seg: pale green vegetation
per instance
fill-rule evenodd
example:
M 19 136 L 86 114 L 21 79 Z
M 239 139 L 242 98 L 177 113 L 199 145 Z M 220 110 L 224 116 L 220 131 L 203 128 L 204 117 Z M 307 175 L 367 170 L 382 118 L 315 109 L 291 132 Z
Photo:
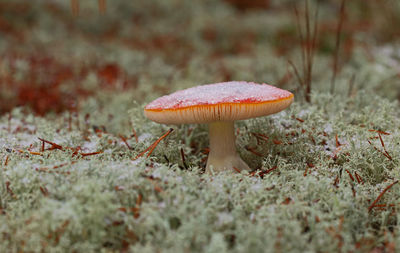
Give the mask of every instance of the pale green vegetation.
M 0 252 L 356 252 L 394 252 L 400 250 L 400 180 L 400 107 L 398 99 L 400 53 L 394 43 L 356 48 L 336 78 L 335 94 L 330 94 L 331 53 L 318 52 L 315 57 L 313 89 L 310 103 L 304 102 L 303 93 L 294 77 L 278 85 L 295 93 L 295 101 L 289 109 L 272 116 L 237 122 L 237 145 L 241 156 L 257 173 L 225 173 L 214 175 L 203 174 L 207 153 L 207 128 L 203 125 L 162 126 L 146 119 L 143 114 L 143 105 L 162 94 L 200 84 L 229 80 L 243 80 L 278 84 L 290 69 L 286 59 L 298 60 L 298 50 L 292 50 L 282 57 L 275 52 L 277 41 L 268 36 L 280 30 L 296 33 L 292 15 L 287 11 L 257 11 L 240 13 L 221 1 L 139 1 L 131 8 L 126 1 L 108 1 L 107 18 L 79 17 L 76 21 L 84 32 L 68 40 L 64 37 L 66 46 L 59 52 L 50 42 L 46 52 L 68 63 L 100 60 L 117 62 L 129 78 L 135 76 L 136 84 L 123 89 L 117 84 L 115 90 L 100 89 L 96 75 L 91 72 L 78 84 L 83 89 L 95 91 L 93 96 L 79 100 L 78 112 L 49 113 L 43 117 L 35 116 L 27 107 L 18 107 L 0 117 Z M 178 37 L 161 46 L 137 45 L 122 45 L 121 39 L 108 38 L 104 44 L 88 47 L 91 35 L 128 16 L 132 12 L 141 17 L 137 24 L 124 26 L 117 34 L 128 39 L 139 35 L 143 41 L 159 34 Z M 44 11 L 39 24 L 32 29 L 32 45 L 40 45 L 45 40 L 61 39 L 53 31 L 68 36 L 66 28 Z M 172 127 L 173 131 L 159 143 L 149 157 L 134 159 Z M 216 30 L 217 40 L 209 42 L 201 38 L 200 32 L 209 27 Z M 239 46 L 230 44 L 240 41 L 245 30 L 252 41 Z M 354 35 L 356 41 L 362 41 L 369 37 L 361 32 Z M 329 10 L 322 5 L 320 15 L 329 19 Z M 70 6 L 55 2 L 57 7 L 66 12 Z M 0 45 L 3 52 L 9 43 L 2 40 Z M 40 11 L 40 4 L 32 6 L 33 12 Z M 59 145 L 44 144 L 39 138 Z M 67 91 L 71 83 L 61 85 Z M 82 11 L 95 5 L 81 6 Z M 240 25 L 234 24 L 237 19 L 241 20 Z M 20 76 L 25 75 L 20 66 Z

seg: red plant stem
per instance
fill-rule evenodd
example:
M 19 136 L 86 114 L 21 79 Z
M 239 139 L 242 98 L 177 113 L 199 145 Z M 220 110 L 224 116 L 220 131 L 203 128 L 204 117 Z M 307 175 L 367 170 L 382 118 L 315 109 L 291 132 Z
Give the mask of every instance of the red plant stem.
M 142 201 L 143 198 L 141 194 L 138 194 L 138 199 L 137 197 L 136 204 L 138 208 L 140 205 L 141 205 Z
M 390 133 L 379 130 L 370 129 L 367 131 L 372 132 L 376 132 L 382 135 L 390 135 Z
M 7 166 L 8 165 L 9 157 L 7 154 L 6 159 L 4 165 L 5 166 Z
M 99 11 L 101 14 L 105 14 L 106 10 L 106 0 L 98 0 Z
M 307 166 L 303 175 L 304 177 L 307 176 L 309 167 Z
M 238 173 L 240 173 L 240 170 L 235 167 L 232 168 Z
M 76 163 L 76 161 L 72 161 L 71 163 L 65 163 L 58 165 L 54 166 L 53 169 L 59 168 L 65 166 L 69 164 L 71 165 Z
M 258 174 L 260 177 L 264 176 L 264 175 L 269 173 L 278 168 L 279 167 L 275 166 L 267 170 L 263 171 Z
M 124 136 L 120 135 L 119 136 L 128 148 L 129 149 L 131 150 L 132 149 L 130 145 L 128 144 L 127 140 Z
M 38 152 L 29 151 L 28 150 L 29 154 L 34 155 L 40 155 L 41 157 L 42 153 Z
M 355 174 L 355 178 L 356 178 L 358 183 L 364 183 L 361 177 L 361 175 L 360 177 L 356 171 Z
M 245 149 L 250 152 L 257 156 L 262 157 L 263 157 L 263 155 L 255 150 L 255 148 L 246 146 Z
M 262 141 L 267 142 L 269 138 L 269 137 L 265 135 L 260 133 L 256 133 L 252 132 L 251 134 L 256 137 L 258 144 L 261 139 Z
M 352 175 L 349 170 L 345 169 L 345 170 L 348 174 L 351 180 L 354 181 L 355 181 L 354 177 Z
M 42 153 L 38 152 L 29 151 L 29 149 L 27 152 L 32 155 L 42 155 Z M 21 154 L 25 152 L 26 151 L 18 149 L 13 151 L 20 153 L 21 153 Z
M 210 151 L 209 148 L 204 148 L 204 149 L 200 151 L 204 154 L 209 154 Z
M 386 152 L 388 151 L 384 152 L 383 152 L 376 147 L 368 140 L 367 140 L 370 145 L 376 150 L 381 153 L 390 160 L 392 160 L 392 157 Z
M 392 159 L 392 158 L 387 151 L 385 145 L 381 136 L 380 132 L 378 132 L 378 135 L 382 146 L 384 150 L 385 155 L 386 153 L 386 157 L 388 157 L 391 161 Z
M 336 142 L 336 147 L 342 146 L 341 145 L 341 144 L 338 139 L 338 135 L 336 134 L 335 138 Z
M 79 4 L 78 0 L 70 0 L 71 8 L 73 15 L 76 16 L 79 14 Z
M 45 197 L 47 197 L 49 193 L 48 192 L 47 188 L 45 187 L 40 186 L 40 188 L 39 186 L 40 190 Z
M 378 136 L 380 140 L 382 146 L 385 150 L 385 145 L 383 141 L 380 133 L 378 133 Z
M 64 163 L 57 165 L 56 165 L 51 168 L 44 167 L 35 169 L 38 171 L 48 171 L 52 169 L 55 170 L 53 169 L 57 169 L 63 167 L 67 165 L 71 165 L 76 163 L 78 161 L 73 161 L 69 163 Z
M 155 148 L 161 140 L 162 140 L 170 134 L 174 129 L 172 128 L 170 128 L 166 133 L 157 140 L 151 145 L 135 157 L 133 160 L 135 160 L 142 156 L 148 151 L 150 151 L 149 152 L 146 157 L 149 157 Z
M 103 151 L 96 151 L 98 152 L 84 153 L 80 153 L 80 155 L 84 157 L 87 156 L 95 155 L 103 153 Z
M 58 149 L 62 150 L 63 148 L 62 146 L 52 142 L 45 140 L 41 138 L 37 138 L 40 140 L 51 145 L 52 145 L 51 149 Z
M 152 147 L 147 155 L 148 158 L 159 143 L 162 140 L 170 134 L 174 129 L 170 128 L 167 132 L 168 133 L 166 133 L 162 136 L 155 142 L 154 143 L 152 146 Z
M 368 210 L 371 211 L 373 207 L 374 209 L 375 205 L 382 197 L 391 187 L 399 182 L 397 179 L 396 181 L 395 181 L 384 189 L 378 196 L 373 203 L 369 206 Z
M 310 132 L 309 136 L 313 144 L 316 145 L 316 142 L 314 138 L 311 134 Z

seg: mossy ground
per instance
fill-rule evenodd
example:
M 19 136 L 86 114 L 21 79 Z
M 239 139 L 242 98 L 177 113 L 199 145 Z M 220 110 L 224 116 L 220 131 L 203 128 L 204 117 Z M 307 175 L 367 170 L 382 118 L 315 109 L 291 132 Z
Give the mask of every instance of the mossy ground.
M 342 54 L 341 70 L 336 79 L 335 94 L 329 93 L 335 32 L 321 30 L 320 44 L 315 59 L 311 103 L 304 102 L 304 94 L 287 62 L 290 58 L 300 66 L 295 20 L 285 1 L 271 1 L 271 9 L 240 12 L 222 1 L 108 1 L 107 15 L 99 16 L 96 4 L 82 1 L 80 17 L 72 17 L 67 2 L 40 1 L 28 4 L 23 1 L 4 1 L 1 16 L 8 26 L 0 26 L 5 36 L 1 41 L 1 111 L 5 112 L 0 119 L 0 252 L 379 252 L 397 252 L 400 247 L 400 167 L 400 106 L 397 99 L 399 94 L 399 53 L 389 31 L 378 39 L 374 29 L 385 25 L 377 14 L 377 22 L 366 31 L 343 31 L 355 45 L 347 55 Z M 252 174 L 226 173 L 208 175 L 203 173 L 207 156 L 207 127 L 203 125 L 165 126 L 149 121 L 143 115 L 143 106 L 157 96 L 182 88 L 226 80 L 244 80 L 276 84 L 295 93 L 296 99 L 290 108 L 276 115 L 237 122 L 237 145 L 241 156 L 256 172 Z M 332 13 L 331 1 L 320 5 L 320 24 L 336 24 L 336 12 Z M 174 129 L 150 154 L 135 158 L 172 127 Z M 348 7 L 348 13 L 358 13 L 353 1 Z M 347 22 L 357 23 L 355 16 Z

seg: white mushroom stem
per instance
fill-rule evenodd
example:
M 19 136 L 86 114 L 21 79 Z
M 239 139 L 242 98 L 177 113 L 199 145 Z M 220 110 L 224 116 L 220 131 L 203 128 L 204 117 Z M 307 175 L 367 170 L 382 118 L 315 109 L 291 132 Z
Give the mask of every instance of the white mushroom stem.
M 230 171 L 240 170 L 250 170 L 249 166 L 241 159 L 236 150 L 234 127 L 234 121 L 224 122 L 214 122 L 209 124 L 209 134 L 210 150 L 206 167 L 206 173 L 218 172 L 226 170 L 232 170 Z

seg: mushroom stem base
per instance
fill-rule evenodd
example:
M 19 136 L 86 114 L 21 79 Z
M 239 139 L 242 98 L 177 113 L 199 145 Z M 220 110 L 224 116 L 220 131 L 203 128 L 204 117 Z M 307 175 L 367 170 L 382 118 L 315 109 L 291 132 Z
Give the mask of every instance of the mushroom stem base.
M 234 122 L 214 122 L 209 124 L 210 151 L 206 167 L 206 173 L 210 173 L 224 171 L 235 171 L 250 170 L 249 166 L 242 160 L 238 154 L 236 149 L 234 127 Z

